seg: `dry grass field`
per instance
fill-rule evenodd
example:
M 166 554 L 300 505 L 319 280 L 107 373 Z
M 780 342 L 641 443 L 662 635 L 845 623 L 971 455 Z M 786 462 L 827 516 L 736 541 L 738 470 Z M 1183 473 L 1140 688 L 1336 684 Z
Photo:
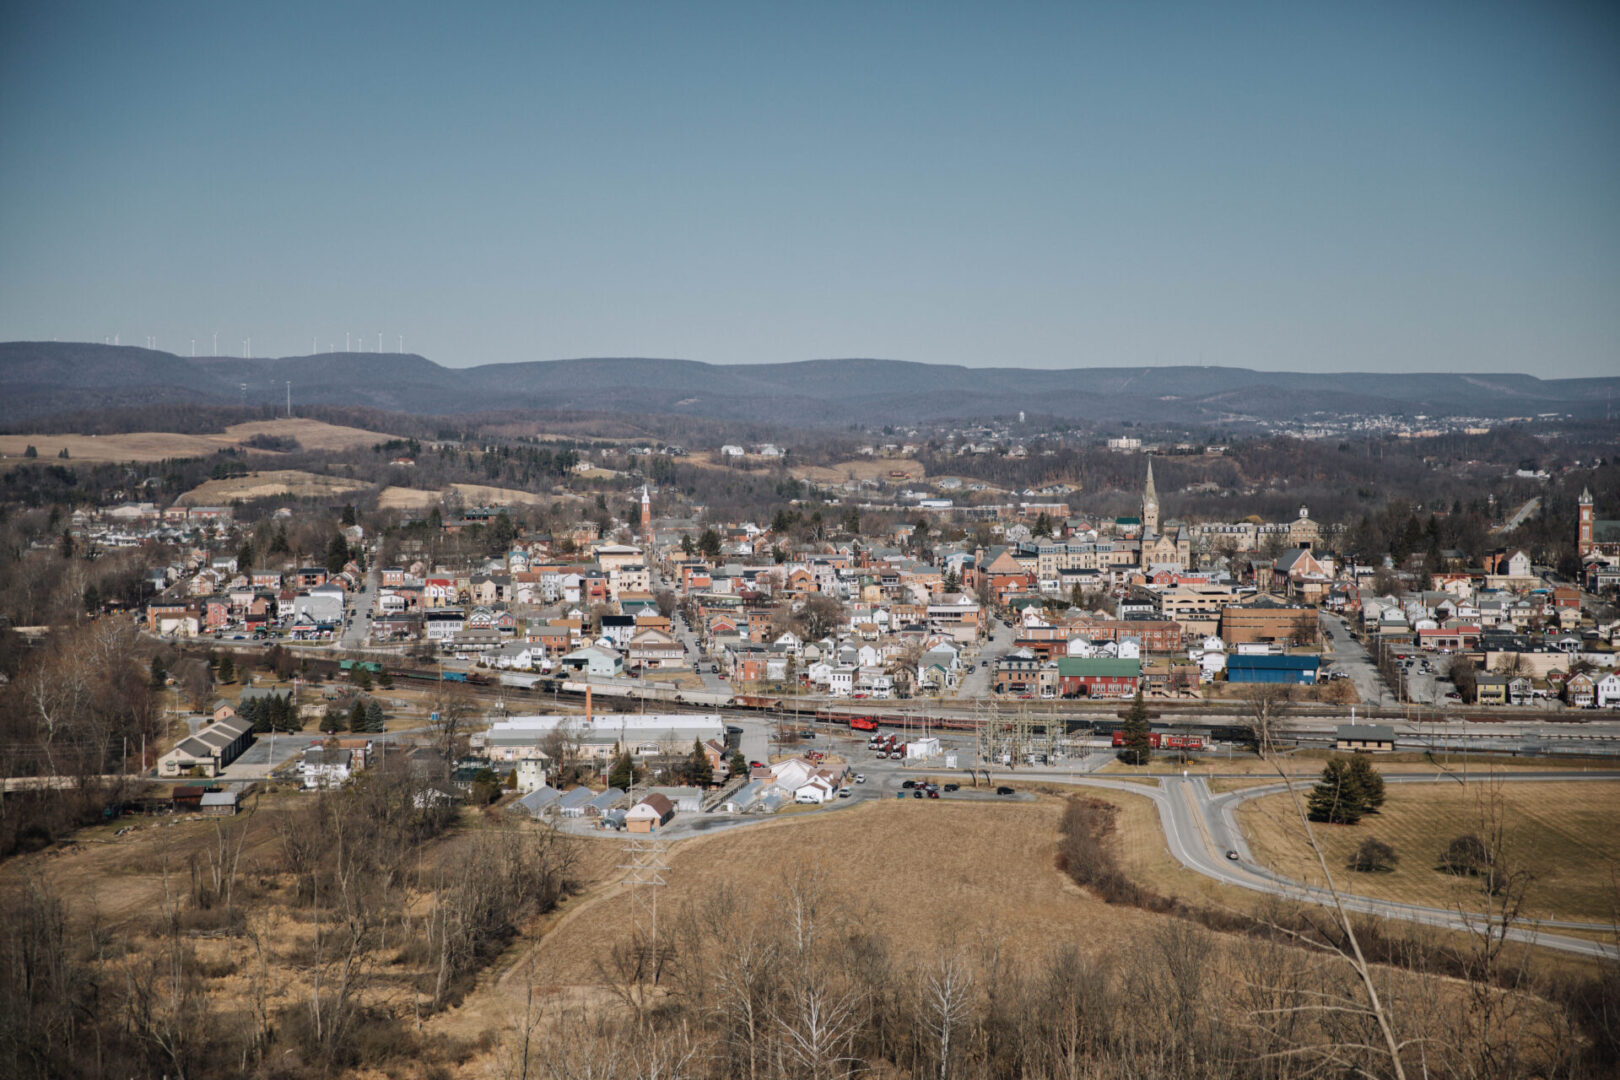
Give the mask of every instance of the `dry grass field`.
M 1033 802 L 994 805 L 887 799 L 837 811 L 796 815 L 767 824 L 680 841 L 666 855 L 668 885 L 660 893 L 661 912 L 676 920 L 682 907 L 721 887 L 733 890 L 741 901 L 770 907 L 782 893 L 786 876 L 805 869 L 815 875 L 843 916 L 879 928 L 897 952 L 922 953 L 954 930 L 976 940 L 981 933 L 998 939 L 1005 950 L 1034 958 L 1061 941 L 1087 951 L 1108 944 L 1095 929 L 1106 922 L 1112 934 L 1144 931 L 1162 916 L 1108 905 L 1079 889 L 1055 867 L 1057 827 L 1064 803 L 1055 797 Z M 616 883 L 570 903 L 563 917 L 533 947 L 532 965 L 523 948 L 510 951 L 502 979 L 491 980 L 443 1019 L 448 1031 L 475 1031 L 521 999 L 527 970 L 541 972 L 548 997 L 571 999 L 601 986 L 597 963 L 633 931 L 633 897 Z
M 425 510 L 439 503 L 451 493 L 459 496 L 465 505 L 520 506 L 549 505 L 554 502 L 576 500 L 578 496 L 545 494 L 514 489 L 459 483 L 450 485 L 446 492 L 395 486 L 384 488 L 378 496 L 378 509 Z
M 1450 839 L 1464 833 L 1488 834 L 1484 820 L 1493 799 L 1498 799 L 1506 826 L 1506 846 L 1510 869 L 1529 871 L 1534 879 L 1527 896 L 1531 915 L 1599 922 L 1620 918 L 1620 781 L 1486 783 L 1388 786 L 1384 809 L 1353 826 L 1314 826 L 1340 886 L 1365 895 L 1445 907 L 1480 908 L 1481 888 L 1476 880 L 1436 870 L 1439 855 Z M 1315 884 L 1322 879 L 1286 793 L 1258 798 L 1240 808 L 1239 819 L 1255 857 L 1282 873 Z M 1353 873 L 1344 868 L 1352 851 L 1368 836 L 1392 845 L 1400 861 L 1390 873 Z
M 329 498 L 347 495 L 371 487 L 364 482 L 294 470 L 270 470 L 226 479 L 210 480 L 181 495 L 177 501 L 187 505 L 214 505 L 225 504 L 237 499 L 243 500 L 283 496 L 301 498 Z
M 840 484 L 853 477 L 857 480 L 879 480 L 900 482 L 925 480 L 926 470 L 921 463 L 909 458 L 873 458 L 861 457 L 829 466 L 791 466 L 789 472 L 795 477 L 811 482 L 825 484 Z M 894 475 L 902 472 L 905 477 Z
M 67 449 L 71 459 L 89 462 L 131 461 L 148 462 L 171 458 L 207 456 L 223 449 L 238 448 L 247 440 L 260 434 L 295 438 L 305 450 L 344 450 L 371 446 L 394 437 L 386 434 L 305 419 L 292 418 L 237 424 L 217 434 L 186 434 L 163 432 L 141 432 L 95 436 L 69 433 L 0 436 L 0 451 L 8 465 L 20 462 L 28 444 L 36 447 L 41 459 L 55 459 L 61 449 Z

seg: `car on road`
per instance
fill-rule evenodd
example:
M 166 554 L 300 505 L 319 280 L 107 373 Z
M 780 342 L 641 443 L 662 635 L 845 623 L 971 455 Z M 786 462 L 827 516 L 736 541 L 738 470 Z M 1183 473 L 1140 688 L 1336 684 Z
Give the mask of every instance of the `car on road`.
M 858 773 L 855 777 L 855 783 L 859 784 L 863 784 L 867 781 L 864 773 Z
M 844 786 L 839 790 L 838 795 L 839 798 L 849 798 L 852 793 L 852 789 L 848 786 Z
M 1228 849 L 1225 853 L 1226 858 L 1231 861 L 1238 861 L 1239 857 L 1237 851 Z
M 996 789 L 996 794 L 1002 796 L 1015 794 L 1015 789 L 1009 786 L 998 786 Z
M 907 790 L 914 789 L 917 785 L 915 780 L 907 779 L 902 784 L 902 788 Z
M 960 790 L 960 785 L 956 783 L 948 783 L 944 785 L 943 790 L 947 792 L 952 792 Z

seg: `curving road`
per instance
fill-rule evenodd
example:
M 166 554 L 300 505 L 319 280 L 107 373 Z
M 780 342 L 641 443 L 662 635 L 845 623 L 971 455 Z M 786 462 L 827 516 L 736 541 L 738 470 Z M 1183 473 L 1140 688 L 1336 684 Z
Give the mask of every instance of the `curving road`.
M 1151 798 L 1156 805 L 1170 852 L 1185 867 L 1225 884 L 1295 900 L 1330 906 L 1333 902 L 1329 891 L 1279 876 L 1255 862 L 1236 823 L 1235 808 L 1243 801 L 1287 790 L 1281 783 L 1213 796 L 1203 778 L 1162 777 L 1158 789 L 1128 781 L 1092 777 L 1067 779 L 1052 777 L 1043 779 L 1122 790 Z M 1485 913 L 1465 913 L 1447 909 L 1383 900 L 1340 892 L 1340 902 L 1346 910 L 1422 923 L 1452 930 L 1477 931 L 1489 921 Z M 1546 932 L 1545 928 L 1613 933 L 1612 925 L 1540 919 L 1506 931 L 1509 939 L 1594 957 L 1620 958 L 1620 945 Z M 1518 774 L 1499 778 L 1513 781 L 1554 780 L 1573 782 L 1620 779 L 1620 773 L 1570 775 L 1566 772 Z M 1456 783 L 1455 777 L 1389 777 L 1385 782 Z M 1236 861 L 1225 857 L 1228 850 L 1238 852 Z

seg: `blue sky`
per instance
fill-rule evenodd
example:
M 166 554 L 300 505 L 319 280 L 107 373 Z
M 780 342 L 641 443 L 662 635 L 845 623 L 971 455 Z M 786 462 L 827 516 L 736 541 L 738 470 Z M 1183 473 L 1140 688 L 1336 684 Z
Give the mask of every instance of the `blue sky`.
M 668 356 L 731 363 L 862 355 L 993 367 L 1219 363 L 1281 369 L 1527 371 L 1546 376 L 1620 372 L 1620 5 L 1543 3 L 1149 4 L 539 4 L 0 3 L 0 339 L 156 340 L 182 355 L 219 332 L 222 352 L 279 355 L 378 334 L 450 366 L 580 356 Z

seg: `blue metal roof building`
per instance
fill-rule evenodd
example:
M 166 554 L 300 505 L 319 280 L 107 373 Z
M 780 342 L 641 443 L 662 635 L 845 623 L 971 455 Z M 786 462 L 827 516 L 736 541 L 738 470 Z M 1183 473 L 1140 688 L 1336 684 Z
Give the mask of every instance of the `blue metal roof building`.
M 1260 655 L 1239 655 L 1229 656 L 1227 663 L 1228 682 L 1233 683 L 1274 683 L 1312 685 L 1317 681 L 1320 659 L 1314 656 Z

